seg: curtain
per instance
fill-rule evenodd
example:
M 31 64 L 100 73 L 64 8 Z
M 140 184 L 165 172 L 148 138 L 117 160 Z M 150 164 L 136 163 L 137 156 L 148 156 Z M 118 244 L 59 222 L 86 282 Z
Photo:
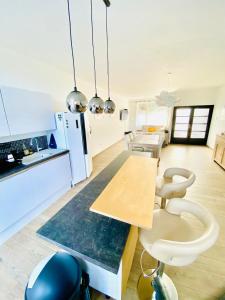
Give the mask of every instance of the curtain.
M 141 129 L 143 125 L 150 125 L 163 126 L 168 127 L 170 121 L 171 109 L 171 108 L 166 107 L 162 106 L 158 106 L 155 102 L 151 101 L 151 102 L 144 101 L 142 102 L 137 102 L 136 111 L 136 127 L 137 129 Z

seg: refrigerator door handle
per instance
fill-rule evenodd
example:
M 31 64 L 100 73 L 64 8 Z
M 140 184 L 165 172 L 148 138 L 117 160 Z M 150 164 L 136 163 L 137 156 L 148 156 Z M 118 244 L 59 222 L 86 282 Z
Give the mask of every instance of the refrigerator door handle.
M 76 121 L 76 126 L 77 130 L 79 128 L 79 124 L 77 119 Z

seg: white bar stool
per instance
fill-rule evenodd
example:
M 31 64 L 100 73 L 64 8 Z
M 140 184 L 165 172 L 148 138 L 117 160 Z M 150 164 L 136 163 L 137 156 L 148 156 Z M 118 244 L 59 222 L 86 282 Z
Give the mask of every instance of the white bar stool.
M 161 208 L 165 208 L 167 199 L 178 198 L 182 198 L 185 196 L 187 188 L 191 186 L 194 182 L 196 177 L 194 173 L 186 169 L 180 168 L 169 168 L 164 171 L 163 177 L 158 176 L 156 180 L 156 195 L 160 197 L 161 197 Z M 185 178 L 186 179 L 181 182 L 177 182 L 174 180 L 174 176 L 180 176 Z
M 216 242 L 219 232 L 219 226 L 213 215 L 204 207 L 194 202 L 183 199 L 171 199 L 164 210 L 158 209 L 154 211 L 153 225 L 152 230 L 141 229 L 139 239 L 144 248 L 141 258 L 141 266 L 144 276 L 140 277 L 139 282 L 139 286 L 148 277 L 152 277 L 152 283 L 154 290 L 152 297 L 148 294 L 148 299 L 164 299 L 177 300 L 178 297 L 176 289 L 172 281 L 164 272 L 164 263 L 173 266 L 185 266 L 190 264 L 195 261 L 200 254 L 210 248 Z M 150 274 L 146 275 L 143 270 L 142 263 L 142 256 L 145 251 L 158 261 L 158 267 Z M 188 221 L 182 217 L 182 213 L 189 213 L 195 216 L 204 226 L 203 232 L 200 235 L 193 226 L 193 220 Z M 140 288 L 138 288 L 139 293 L 140 295 Z

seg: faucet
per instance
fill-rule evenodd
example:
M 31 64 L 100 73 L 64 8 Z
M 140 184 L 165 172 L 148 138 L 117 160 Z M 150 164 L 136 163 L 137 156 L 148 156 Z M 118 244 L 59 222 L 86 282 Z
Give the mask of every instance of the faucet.
M 38 139 L 36 138 L 31 138 L 30 145 L 33 146 L 34 145 L 33 142 L 34 140 L 36 144 L 36 151 L 38 152 L 43 149 L 39 147 L 38 143 Z

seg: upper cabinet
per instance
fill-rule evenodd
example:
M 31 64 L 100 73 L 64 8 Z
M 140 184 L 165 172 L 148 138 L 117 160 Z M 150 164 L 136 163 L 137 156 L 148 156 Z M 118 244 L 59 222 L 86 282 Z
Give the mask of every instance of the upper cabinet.
M 8 125 L 6 116 L 4 108 L 2 99 L 1 94 L 1 90 L 0 92 L 0 137 L 2 137 L 9 136 L 10 134 L 9 128 Z
M 1 87 L 2 97 L 10 130 L 12 136 L 13 135 L 24 134 L 56 129 L 55 121 L 54 117 L 53 104 L 52 98 L 47 94 L 20 89 L 9 87 Z

